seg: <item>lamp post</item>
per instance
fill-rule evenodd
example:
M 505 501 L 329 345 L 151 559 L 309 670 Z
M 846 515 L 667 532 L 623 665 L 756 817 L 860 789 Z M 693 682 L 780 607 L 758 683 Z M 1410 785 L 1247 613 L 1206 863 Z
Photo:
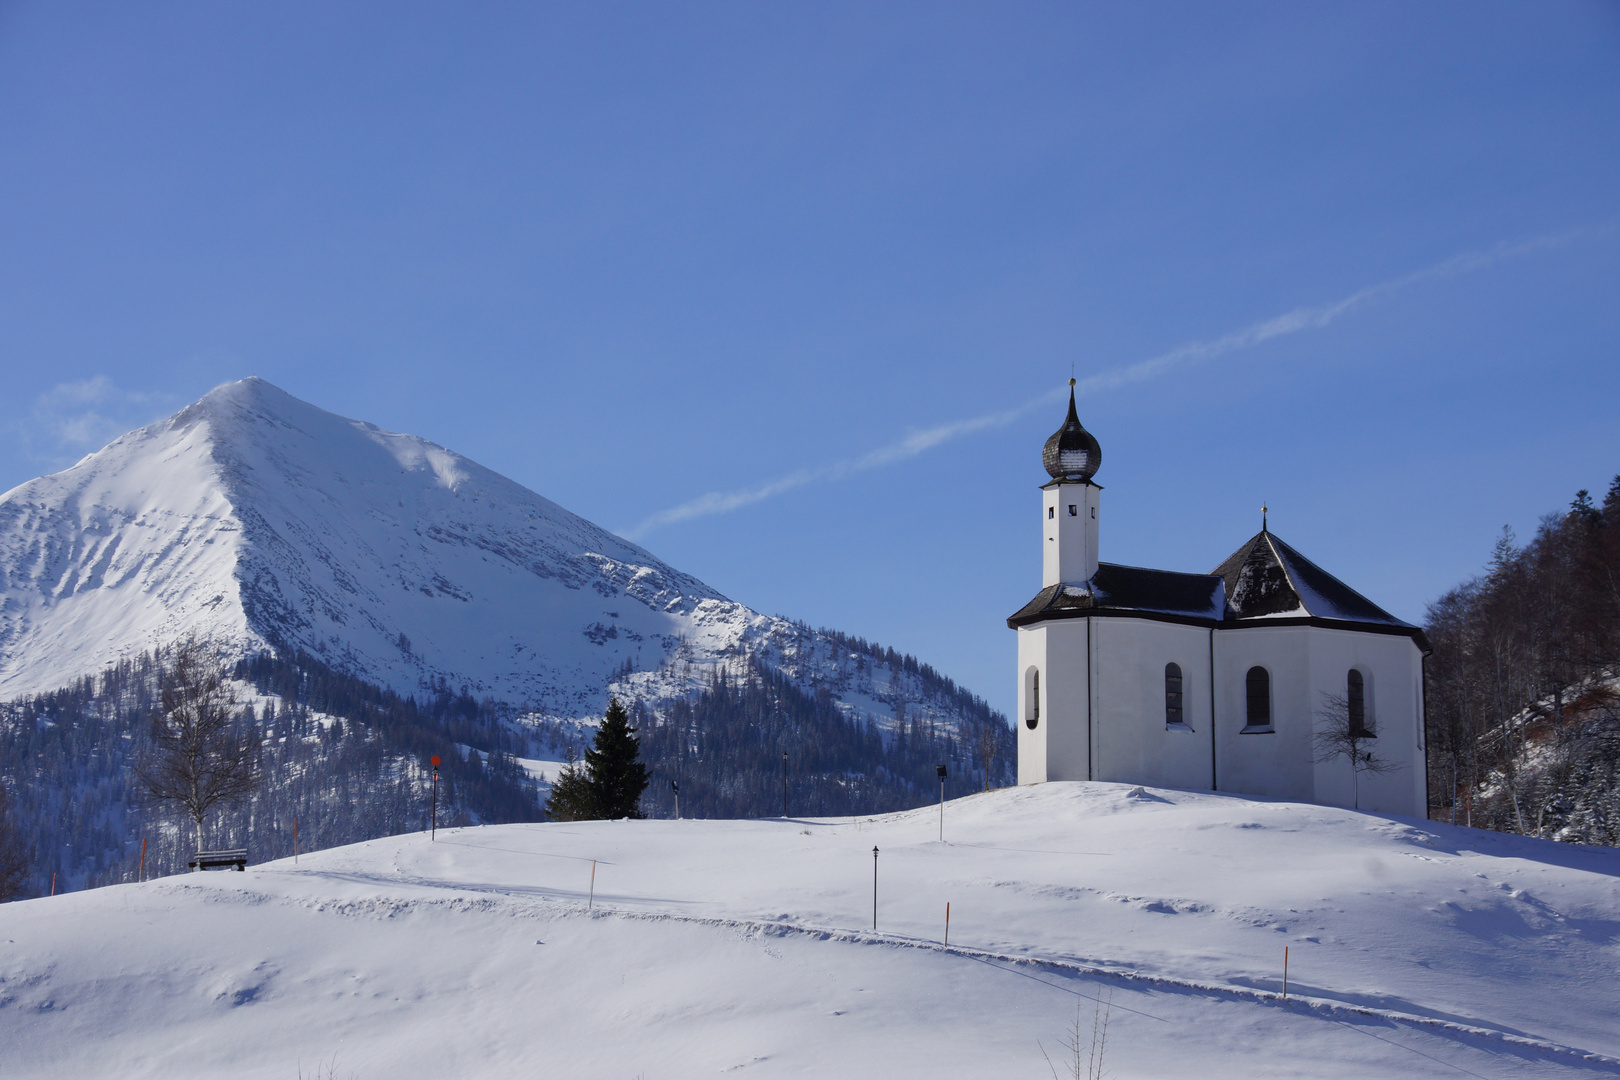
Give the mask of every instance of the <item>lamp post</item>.
M 436 840 L 436 804 L 438 773 L 441 758 L 437 755 L 432 755 L 430 761 L 433 771 L 431 820 L 430 829 L 430 840 Z
M 940 784 L 941 795 L 940 804 L 940 841 L 943 842 L 943 819 L 945 804 L 945 782 L 948 774 L 946 764 L 939 764 L 936 769 Z
M 879 849 L 876 844 L 872 850 L 874 859 L 874 877 L 873 900 L 873 930 L 877 930 L 877 911 L 878 881 L 877 870 Z

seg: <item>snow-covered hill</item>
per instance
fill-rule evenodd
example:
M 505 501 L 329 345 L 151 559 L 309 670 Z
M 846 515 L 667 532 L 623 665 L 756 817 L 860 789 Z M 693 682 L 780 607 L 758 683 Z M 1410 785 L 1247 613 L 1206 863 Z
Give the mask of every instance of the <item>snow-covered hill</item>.
M 731 822 L 657 821 L 503 826 L 391 838 L 231 873 L 186 876 L 0 906 L 0 1075 L 283 1078 L 336 1061 L 336 1077 L 413 1077 L 1042 1076 L 1077 1014 L 1089 1049 L 1094 998 L 1113 996 L 1104 1067 L 1113 1077 L 1545 1077 L 1620 1074 L 1620 853 L 1300 804 L 1099 784 L 1050 784 L 965 798 L 947 806 L 942 844 L 936 808 L 872 819 Z M 873 846 L 879 847 L 878 932 L 872 932 Z M 1281 1000 L 1284 947 L 1291 961 L 1288 1000 Z M 950 946 L 942 945 L 946 902 L 951 904 Z
M 166 420 L 126 435 L 68 470 L 23 484 L 0 498 L 0 699 L 49 690 L 191 632 L 227 641 L 246 651 L 266 646 L 300 649 L 340 670 L 409 694 L 442 684 L 562 719 L 599 715 L 611 683 L 625 693 L 657 700 L 699 686 L 720 664 L 737 664 L 751 652 L 809 686 L 834 684 L 850 711 L 888 724 L 900 699 L 931 721 L 954 727 L 953 709 L 892 664 L 870 664 L 833 640 L 781 618 L 761 615 L 537 494 L 433 443 L 327 413 L 252 377 L 220 388 Z

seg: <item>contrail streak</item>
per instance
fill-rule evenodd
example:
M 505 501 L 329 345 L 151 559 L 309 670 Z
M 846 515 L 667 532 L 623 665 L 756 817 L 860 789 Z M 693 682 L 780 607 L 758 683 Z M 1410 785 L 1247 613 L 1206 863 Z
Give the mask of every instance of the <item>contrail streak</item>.
M 1076 394 L 1087 395 L 1154 378 L 1172 369 L 1215 358 L 1303 331 L 1323 328 L 1360 305 L 1420 283 L 1474 272 L 1541 250 L 1560 247 L 1587 236 L 1615 228 L 1612 222 L 1598 229 L 1584 228 L 1460 254 L 1421 270 L 1361 289 L 1331 304 L 1296 309 L 1211 340 L 1186 343 L 1154 357 L 1078 380 Z M 851 474 L 894 464 L 968 435 L 1003 427 L 1063 396 L 1062 387 L 1010 408 L 910 432 L 900 438 L 857 457 L 836 461 L 817 468 L 800 470 L 750 488 L 728 492 L 711 492 L 647 517 L 624 535 L 635 541 L 659 527 L 739 509 L 814 483 L 835 481 Z

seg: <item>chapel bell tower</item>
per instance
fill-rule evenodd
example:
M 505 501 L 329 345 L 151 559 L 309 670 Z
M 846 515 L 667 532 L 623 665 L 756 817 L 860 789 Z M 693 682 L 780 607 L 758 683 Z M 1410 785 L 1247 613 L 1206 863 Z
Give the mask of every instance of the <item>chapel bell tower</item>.
M 1081 425 L 1075 408 L 1074 381 L 1071 377 L 1069 407 L 1064 425 L 1047 440 L 1043 450 L 1043 464 L 1052 479 L 1042 487 L 1043 547 L 1043 588 L 1061 583 L 1089 582 L 1098 568 L 1098 511 L 1101 488 L 1091 480 L 1100 465 L 1101 453 L 1097 439 Z

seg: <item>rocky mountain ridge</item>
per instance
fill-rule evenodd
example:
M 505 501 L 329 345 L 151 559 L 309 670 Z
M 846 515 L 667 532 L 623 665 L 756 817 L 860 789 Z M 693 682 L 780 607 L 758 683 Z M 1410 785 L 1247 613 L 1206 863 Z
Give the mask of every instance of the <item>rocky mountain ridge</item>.
M 130 433 L 67 470 L 26 483 L 0 497 L 0 699 L 51 690 L 191 633 L 219 640 L 247 655 L 263 649 L 302 652 L 336 669 L 407 695 L 450 691 L 503 702 L 539 721 L 582 721 L 599 714 L 610 692 L 655 702 L 696 692 L 722 667 L 740 671 L 746 657 L 759 657 L 808 691 L 830 686 L 850 719 L 888 729 L 909 720 L 952 731 L 962 722 L 963 706 L 987 718 L 983 704 L 934 673 L 839 644 L 842 637 L 754 611 L 631 543 L 458 454 L 425 440 L 326 412 L 254 377 L 222 386 L 167 419 Z

